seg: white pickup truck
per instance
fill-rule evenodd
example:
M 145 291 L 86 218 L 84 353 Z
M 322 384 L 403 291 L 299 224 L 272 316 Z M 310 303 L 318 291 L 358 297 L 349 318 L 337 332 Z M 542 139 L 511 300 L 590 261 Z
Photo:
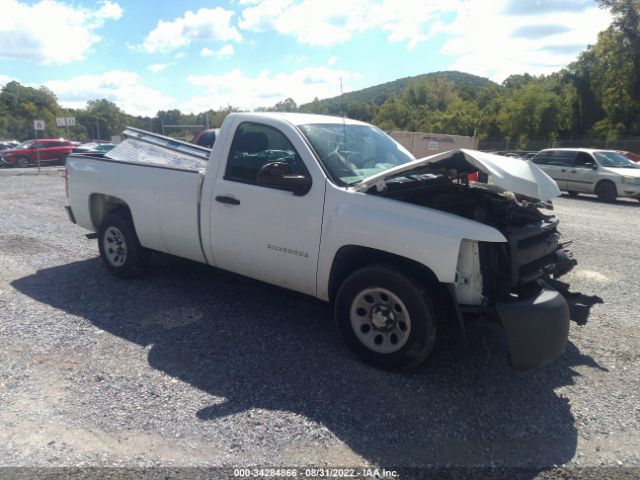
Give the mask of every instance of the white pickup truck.
M 551 208 L 549 200 L 560 193 L 556 184 L 534 164 L 475 151 L 452 151 L 418 160 L 382 131 L 366 123 L 327 116 L 272 113 L 235 113 L 226 117 L 212 150 L 131 128 L 124 132 L 124 141 L 103 157 L 78 154 L 67 157 L 67 209 L 71 221 L 97 234 L 99 249 L 107 269 L 117 277 L 130 277 L 142 273 L 153 250 L 191 259 L 331 302 L 338 328 L 348 347 L 365 362 L 391 369 L 414 366 L 424 361 L 434 347 L 438 332 L 449 322 L 464 335 L 464 317 L 493 317 L 505 328 L 514 367 L 529 368 L 542 365 L 563 353 L 569 330 L 569 310 L 564 298 L 545 283 L 545 278 L 562 276 L 576 264 L 557 231 L 558 222 L 543 210 Z M 487 183 L 468 181 L 468 174 L 479 171 L 489 178 Z

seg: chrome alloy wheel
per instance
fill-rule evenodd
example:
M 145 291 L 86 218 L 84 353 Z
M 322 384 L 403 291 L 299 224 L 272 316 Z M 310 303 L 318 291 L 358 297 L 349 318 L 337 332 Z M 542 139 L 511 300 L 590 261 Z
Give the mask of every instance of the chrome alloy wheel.
M 105 231 L 103 239 L 104 250 L 108 261 L 113 267 L 120 267 L 124 265 L 127 257 L 127 245 L 124 236 L 120 230 L 114 226 L 110 226 Z
M 351 326 L 358 339 L 369 349 L 377 353 L 389 354 L 400 350 L 407 342 L 411 329 L 411 322 L 409 313 L 405 305 L 399 297 L 390 291 L 382 288 L 377 287 L 363 290 L 356 295 L 351 305 L 350 314 Z

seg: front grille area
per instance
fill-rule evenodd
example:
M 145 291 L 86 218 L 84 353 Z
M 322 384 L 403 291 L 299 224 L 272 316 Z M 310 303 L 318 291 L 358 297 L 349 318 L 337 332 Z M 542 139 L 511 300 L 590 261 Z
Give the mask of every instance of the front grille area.
M 517 228 L 510 229 L 506 236 L 509 242 L 508 247 L 511 267 L 509 284 L 512 289 L 534 281 L 546 275 L 554 274 L 558 268 L 559 259 L 558 252 L 563 250 L 563 246 L 560 242 L 560 235 L 557 230 L 558 220 L 541 224 L 532 224 Z

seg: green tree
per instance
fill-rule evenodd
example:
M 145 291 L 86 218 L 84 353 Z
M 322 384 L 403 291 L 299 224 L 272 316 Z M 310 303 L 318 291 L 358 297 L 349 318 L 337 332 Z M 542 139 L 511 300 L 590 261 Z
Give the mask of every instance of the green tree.
M 295 101 L 291 98 L 288 98 L 284 100 L 277 103 L 276 104 L 273 109 L 276 111 L 281 112 L 295 112 L 297 109 L 297 105 Z
M 403 99 L 397 96 L 392 96 L 379 108 L 373 120 L 374 123 L 382 129 L 387 131 L 396 130 L 415 130 L 414 117 L 411 106 Z
M 630 62 L 632 75 L 631 80 L 631 90 L 632 94 L 636 99 L 640 98 L 640 0 L 597 0 L 602 8 L 608 8 L 611 12 L 614 18 L 612 28 L 621 34 L 624 51 Z

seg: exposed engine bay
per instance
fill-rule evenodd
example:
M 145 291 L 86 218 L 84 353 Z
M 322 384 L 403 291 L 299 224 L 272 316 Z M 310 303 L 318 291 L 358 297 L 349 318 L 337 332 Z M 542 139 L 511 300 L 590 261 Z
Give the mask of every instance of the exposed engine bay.
M 533 222 L 547 221 L 554 217 L 541 213 L 540 208 L 550 208 L 550 204 L 520 199 L 510 192 L 504 192 L 485 183 L 473 182 L 468 182 L 465 177 L 453 179 L 446 175 L 416 172 L 410 176 L 404 174 L 400 177 L 387 180 L 385 189 L 377 194 L 407 202 L 448 212 L 492 226 L 502 231 L 511 227 L 520 227 Z
M 567 246 L 570 242 L 562 243 L 557 228 L 558 222 L 553 215 L 542 212 L 553 208 L 550 202 L 542 202 L 506 191 L 491 184 L 468 181 L 468 177 L 434 164 L 430 164 L 389 177 L 368 189 L 369 193 L 443 211 L 473 220 L 494 227 L 506 237 L 508 243 L 497 243 L 462 241 L 457 271 L 456 289 L 459 302 L 464 305 L 489 306 L 515 295 L 520 296 L 536 288 L 540 280 L 550 276 L 557 278 L 571 270 L 577 264 Z

